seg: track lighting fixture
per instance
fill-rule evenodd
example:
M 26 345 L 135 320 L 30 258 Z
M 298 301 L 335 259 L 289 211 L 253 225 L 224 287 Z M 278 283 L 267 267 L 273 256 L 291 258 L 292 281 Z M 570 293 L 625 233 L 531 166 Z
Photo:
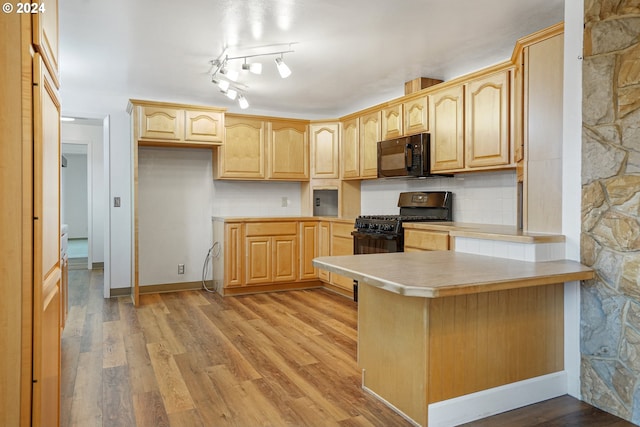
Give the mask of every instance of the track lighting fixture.
M 236 56 L 229 56 L 228 52 L 228 48 L 224 49 L 218 58 L 210 61 L 211 67 L 211 76 L 212 82 L 218 86 L 221 92 L 231 99 L 237 99 L 239 104 L 240 108 L 245 109 L 249 107 L 249 102 L 242 92 L 248 87 L 240 83 L 236 83 L 241 76 L 238 70 L 230 67 L 228 62 L 236 60 L 243 60 L 240 69 L 242 71 L 248 71 L 253 74 L 262 74 L 262 63 L 258 62 L 247 63 L 247 59 L 265 56 L 280 55 L 275 60 L 276 66 L 280 76 L 286 78 L 292 74 L 291 70 L 284 62 L 283 58 L 284 54 L 294 52 L 291 48 L 293 43 L 279 44 L 255 47 L 243 51 L 248 53 Z M 282 48 L 286 45 L 286 49 Z

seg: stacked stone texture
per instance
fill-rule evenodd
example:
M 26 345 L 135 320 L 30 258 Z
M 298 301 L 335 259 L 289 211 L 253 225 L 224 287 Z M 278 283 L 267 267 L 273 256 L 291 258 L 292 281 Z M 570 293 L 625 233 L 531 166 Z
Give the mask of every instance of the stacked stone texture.
M 582 211 L 581 257 L 584 264 L 595 267 L 596 278 L 583 284 L 581 314 L 582 396 L 585 401 L 640 425 L 640 149 L 640 0 L 585 0 L 585 21 L 583 75 Z

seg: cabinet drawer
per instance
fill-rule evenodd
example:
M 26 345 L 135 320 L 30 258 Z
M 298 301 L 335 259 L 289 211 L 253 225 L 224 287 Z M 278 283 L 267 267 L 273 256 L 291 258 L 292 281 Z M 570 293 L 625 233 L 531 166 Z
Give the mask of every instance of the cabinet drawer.
M 245 228 L 245 236 L 265 236 L 288 235 L 297 235 L 297 229 L 296 222 L 270 222 L 268 223 L 246 223 Z
M 349 224 L 341 223 L 334 222 L 333 224 L 332 222 L 332 233 L 331 231 L 332 236 L 346 237 L 351 239 L 352 238 L 351 233 L 354 229 L 354 225 L 353 224 Z
M 406 249 L 439 250 L 449 250 L 449 233 L 442 231 L 409 230 L 404 230 L 404 241 L 405 251 L 409 251 Z

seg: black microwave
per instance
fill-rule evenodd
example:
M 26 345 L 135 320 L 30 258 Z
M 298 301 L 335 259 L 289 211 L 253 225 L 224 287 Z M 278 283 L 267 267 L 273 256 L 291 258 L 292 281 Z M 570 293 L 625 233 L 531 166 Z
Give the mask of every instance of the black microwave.
M 426 133 L 412 135 L 389 140 L 381 141 L 377 142 L 377 154 L 378 178 L 404 177 L 426 177 L 431 175 L 430 170 L 430 135 Z

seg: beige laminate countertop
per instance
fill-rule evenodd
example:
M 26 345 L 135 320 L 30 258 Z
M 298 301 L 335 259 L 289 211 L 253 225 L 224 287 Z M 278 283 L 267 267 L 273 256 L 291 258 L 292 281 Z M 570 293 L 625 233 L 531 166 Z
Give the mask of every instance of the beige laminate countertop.
M 529 262 L 447 251 L 432 251 L 320 257 L 313 260 L 313 266 L 323 269 L 402 295 L 409 296 L 433 298 L 552 284 L 593 278 L 594 274 L 593 270 L 575 261 L 566 260 L 542 262 Z
M 549 234 L 523 231 L 514 226 L 484 224 L 453 222 L 407 222 L 402 224 L 404 229 L 411 229 L 441 231 L 449 232 L 450 236 L 455 237 L 465 237 L 515 242 L 522 243 L 556 243 L 565 241 L 565 236 L 558 234 Z

